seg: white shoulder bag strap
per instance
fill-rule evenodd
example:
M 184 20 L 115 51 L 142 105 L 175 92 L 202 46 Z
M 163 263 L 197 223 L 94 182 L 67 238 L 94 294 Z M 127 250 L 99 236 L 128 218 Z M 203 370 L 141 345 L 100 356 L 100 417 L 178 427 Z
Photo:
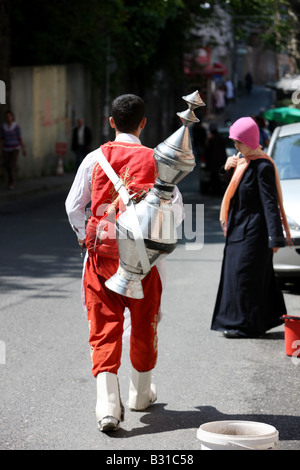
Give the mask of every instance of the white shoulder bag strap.
M 129 193 L 125 187 L 121 178 L 119 178 L 105 157 L 101 149 L 100 148 L 96 150 L 97 154 L 97 160 L 99 164 L 108 177 L 111 181 L 114 186 L 115 190 L 119 193 L 125 205 L 131 220 L 132 226 L 132 230 L 133 234 L 136 244 L 139 255 L 142 268 L 144 274 L 147 274 L 151 268 L 149 260 L 147 254 L 146 250 L 143 235 L 136 212 L 135 205 L 130 197 Z

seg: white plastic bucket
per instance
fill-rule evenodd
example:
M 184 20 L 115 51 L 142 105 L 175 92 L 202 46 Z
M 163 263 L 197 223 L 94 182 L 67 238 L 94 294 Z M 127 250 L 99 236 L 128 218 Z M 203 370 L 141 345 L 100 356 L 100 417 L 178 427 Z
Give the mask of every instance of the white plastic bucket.
M 279 434 L 275 427 L 264 423 L 247 421 L 216 421 L 201 425 L 197 431 L 197 437 L 201 443 L 201 450 L 275 450 L 279 445 Z

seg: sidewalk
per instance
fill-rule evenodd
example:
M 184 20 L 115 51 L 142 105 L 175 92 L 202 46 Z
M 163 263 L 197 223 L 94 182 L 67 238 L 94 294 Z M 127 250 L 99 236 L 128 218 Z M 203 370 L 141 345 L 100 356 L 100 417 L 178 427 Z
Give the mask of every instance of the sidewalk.
M 65 173 L 64 175 L 56 176 L 49 176 L 37 178 L 23 179 L 17 181 L 14 189 L 10 190 L 5 187 L 0 187 L 0 204 L 15 202 L 21 200 L 25 198 L 31 198 L 45 194 L 50 191 L 64 190 L 68 190 L 70 188 L 76 174 L 72 172 L 70 173 Z

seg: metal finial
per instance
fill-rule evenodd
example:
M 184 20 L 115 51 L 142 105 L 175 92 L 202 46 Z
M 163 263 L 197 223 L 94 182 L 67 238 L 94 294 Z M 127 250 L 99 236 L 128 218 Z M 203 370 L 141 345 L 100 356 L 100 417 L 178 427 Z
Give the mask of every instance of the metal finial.
M 182 97 L 188 104 L 190 109 L 193 110 L 198 107 L 205 106 L 205 104 L 202 99 L 197 89 L 196 91 L 188 95 Z
M 180 118 L 184 126 L 187 127 L 192 124 L 199 121 L 194 112 L 194 108 L 195 109 L 201 106 L 205 106 L 205 104 L 202 99 L 198 91 L 198 90 L 186 96 L 181 97 L 186 101 L 189 109 L 185 111 L 179 113 L 179 111 L 177 114 Z

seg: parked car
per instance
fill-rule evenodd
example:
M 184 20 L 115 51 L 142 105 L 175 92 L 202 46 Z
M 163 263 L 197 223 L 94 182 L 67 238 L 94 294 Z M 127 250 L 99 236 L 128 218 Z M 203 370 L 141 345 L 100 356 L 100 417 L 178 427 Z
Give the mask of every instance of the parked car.
M 290 124 L 276 127 L 271 137 L 267 152 L 274 160 L 278 169 L 281 182 L 285 212 L 286 212 L 294 245 L 292 248 L 287 246 L 279 250 L 274 256 L 274 269 L 277 276 L 280 280 L 284 281 L 292 278 L 300 280 L 300 123 Z

